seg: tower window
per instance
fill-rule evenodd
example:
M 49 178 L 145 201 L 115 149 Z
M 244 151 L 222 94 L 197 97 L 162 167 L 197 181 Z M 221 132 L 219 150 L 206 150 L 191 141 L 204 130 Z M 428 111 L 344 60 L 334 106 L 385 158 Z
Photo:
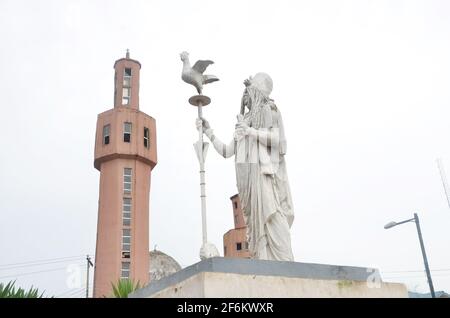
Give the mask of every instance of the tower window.
M 129 194 L 131 193 L 132 185 L 132 169 L 130 168 L 124 168 L 124 176 L 123 185 L 124 193 Z
M 131 138 L 132 124 L 128 122 L 125 122 L 124 125 L 123 138 L 124 142 L 130 142 Z
M 122 104 L 124 105 L 128 105 L 130 103 L 131 89 L 132 88 L 127 87 L 123 87 L 122 94 Z
M 131 68 L 125 68 L 124 72 L 123 81 L 123 86 L 126 87 L 131 87 L 131 77 L 132 73 L 131 72 Z
M 110 140 L 110 126 L 109 124 L 104 126 L 103 127 L 103 144 L 105 145 L 109 144 Z
M 242 243 L 236 243 L 236 249 L 239 250 L 237 251 L 242 250 Z
M 131 249 L 131 230 L 129 229 L 123 229 L 122 240 L 122 254 L 127 252 L 129 253 Z
M 131 68 L 125 68 L 124 72 L 123 81 L 122 101 L 122 105 L 128 105 L 130 104 L 131 92 Z
M 227 248 L 228 247 L 224 246 L 224 256 L 227 256 Z
M 238 208 L 238 205 L 236 201 L 234 203 L 233 201 L 234 209 L 236 209 Z
M 121 273 L 121 277 L 122 279 L 126 279 L 130 277 L 130 262 L 122 262 Z
M 150 145 L 149 140 L 149 130 L 146 126 L 144 129 L 144 146 L 145 148 L 149 148 Z
M 123 214 L 122 218 L 123 222 L 123 226 L 130 226 L 131 224 L 131 198 L 123 198 Z

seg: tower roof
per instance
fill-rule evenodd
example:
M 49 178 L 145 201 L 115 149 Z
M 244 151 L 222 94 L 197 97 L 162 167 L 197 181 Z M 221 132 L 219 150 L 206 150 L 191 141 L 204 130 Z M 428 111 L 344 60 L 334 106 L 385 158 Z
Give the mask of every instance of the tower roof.
M 141 63 L 138 61 L 130 58 L 130 53 L 128 48 L 126 52 L 126 56 L 127 57 L 116 60 L 114 64 L 114 68 L 115 68 L 117 63 L 121 61 L 130 61 L 138 64 L 140 69 L 141 67 Z

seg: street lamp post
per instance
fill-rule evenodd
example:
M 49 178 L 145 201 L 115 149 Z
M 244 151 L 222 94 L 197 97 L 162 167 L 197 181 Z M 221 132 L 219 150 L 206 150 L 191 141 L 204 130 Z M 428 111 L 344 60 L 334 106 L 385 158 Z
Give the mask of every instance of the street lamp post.
M 435 293 L 433 284 L 429 267 L 426 254 L 422 236 L 419 219 L 417 213 L 414 213 L 414 218 L 410 219 L 400 222 L 391 222 L 385 225 L 384 228 L 387 229 L 391 228 L 398 225 L 409 222 L 415 222 L 417 230 L 421 248 L 423 258 L 426 272 L 430 290 L 432 298 L 435 298 Z

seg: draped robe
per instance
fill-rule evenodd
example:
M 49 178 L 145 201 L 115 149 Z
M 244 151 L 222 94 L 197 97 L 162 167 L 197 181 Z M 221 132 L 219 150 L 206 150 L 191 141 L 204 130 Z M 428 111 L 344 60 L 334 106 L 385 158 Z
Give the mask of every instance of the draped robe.
M 284 129 L 280 112 L 273 103 L 269 102 L 260 105 L 257 113 L 259 128 L 250 128 L 250 133 L 245 136 L 240 136 L 235 132 L 234 139 L 227 145 L 223 144 L 220 140 L 215 137 L 210 129 L 205 132 L 211 140 L 217 152 L 226 158 L 235 155 L 236 181 L 245 222 L 247 226 L 247 239 L 252 258 L 259 259 L 285 261 L 293 261 L 293 256 L 291 248 L 290 230 L 294 217 L 293 208 L 285 161 L 286 143 L 284 137 Z M 249 112 L 243 117 L 251 126 L 252 122 L 251 113 Z

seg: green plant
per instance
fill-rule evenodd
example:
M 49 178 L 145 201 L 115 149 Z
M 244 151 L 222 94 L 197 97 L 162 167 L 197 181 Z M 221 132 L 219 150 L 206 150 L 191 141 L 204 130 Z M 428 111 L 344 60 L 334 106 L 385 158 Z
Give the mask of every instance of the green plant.
M 43 292 L 40 294 L 37 288 L 32 287 L 27 291 L 22 288 L 16 288 L 15 283 L 15 281 L 10 281 L 10 282 L 6 284 L 0 283 L 0 298 L 43 298 L 44 293 Z
M 112 283 L 113 291 L 113 296 L 111 297 L 118 298 L 128 298 L 128 295 L 138 289 L 140 289 L 140 282 L 134 283 L 135 282 L 129 279 L 119 279 L 119 280 L 116 285 Z

